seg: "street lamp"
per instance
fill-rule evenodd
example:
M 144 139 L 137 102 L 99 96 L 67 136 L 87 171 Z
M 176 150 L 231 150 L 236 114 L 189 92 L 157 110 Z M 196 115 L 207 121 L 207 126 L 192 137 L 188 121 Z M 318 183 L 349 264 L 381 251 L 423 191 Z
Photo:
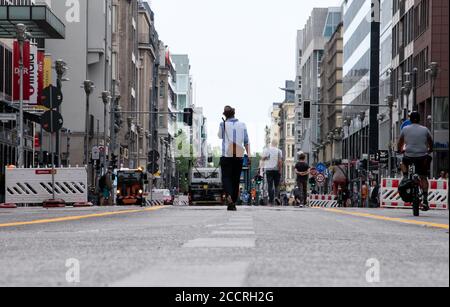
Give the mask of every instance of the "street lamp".
M 106 168 L 107 168 L 106 164 L 107 140 L 107 109 L 109 102 L 111 98 L 111 95 L 109 91 L 103 91 L 101 96 L 104 106 L 104 152 L 103 159 L 104 157 L 103 163 L 104 167 L 104 173 L 106 173 Z
M 389 109 L 389 146 L 388 155 L 389 161 L 388 163 L 389 177 L 391 177 L 393 168 L 392 166 L 393 146 L 393 115 L 394 99 L 393 95 L 389 95 L 386 97 L 386 101 L 388 105 Z
M 437 62 L 434 62 L 430 63 L 429 68 L 425 71 L 430 74 L 431 80 L 431 131 L 434 143 L 435 135 L 435 85 L 439 70 L 438 69 L 439 67 Z M 433 159 L 431 173 L 432 178 L 433 178 L 435 173 L 434 170 L 435 160 L 435 155 L 434 150 L 432 154 Z
M 361 125 L 360 134 L 360 155 L 361 159 L 363 155 L 364 134 L 364 130 L 363 129 L 364 125 L 364 121 L 366 116 L 365 112 L 359 112 L 361 113 L 357 116 L 360 121 Z
M 406 94 L 406 107 L 404 110 L 404 117 L 405 121 L 408 117 L 409 109 L 409 96 L 412 90 L 412 82 L 409 80 L 406 80 L 404 83 L 404 94 Z M 410 76 L 410 73 L 405 73 L 405 76 L 409 79 Z
M 344 120 L 344 126 L 348 127 L 347 128 L 348 133 L 347 140 L 347 150 L 348 168 L 348 180 L 350 181 L 351 174 L 351 163 L 350 144 L 350 128 L 352 124 L 352 119 L 350 116 L 346 116 Z M 349 181 L 349 185 L 350 183 Z
M 87 80 L 83 82 L 83 86 L 86 96 L 86 106 L 85 123 L 85 127 L 84 148 L 84 164 L 87 165 L 89 164 L 89 130 L 90 102 L 90 96 L 92 93 L 94 89 L 94 84 L 91 80 Z
M 19 129 L 18 134 L 19 142 L 17 158 L 17 163 L 19 168 L 24 166 L 24 118 L 23 101 L 24 99 L 23 94 L 24 86 L 23 82 L 24 70 L 24 43 L 28 35 L 26 31 L 27 29 L 24 24 L 16 24 L 16 33 L 19 46 L 19 78 L 20 82 L 19 91 L 20 91 L 19 96 L 19 119 L 18 117 L 19 125 Z

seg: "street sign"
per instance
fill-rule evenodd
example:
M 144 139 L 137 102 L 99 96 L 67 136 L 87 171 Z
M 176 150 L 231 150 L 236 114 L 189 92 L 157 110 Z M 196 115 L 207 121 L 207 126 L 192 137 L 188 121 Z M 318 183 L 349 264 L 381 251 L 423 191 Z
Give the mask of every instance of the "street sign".
M 53 110 L 51 110 L 44 113 L 41 118 L 41 125 L 44 130 L 50 133 L 54 133 L 62 129 L 64 122 L 62 117 L 60 113 Z
M 95 146 L 94 146 L 92 150 L 92 160 L 100 160 L 100 153 L 101 151 L 99 147 Z
M 377 159 L 379 163 L 384 164 L 388 164 L 389 162 L 389 151 L 385 150 L 380 150 L 378 153 L 378 159 Z
M 322 164 L 324 163 L 319 163 L 316 167 L 317 171 L 321 174 L 323 174 L 326 170 L 327 169 L 326 165 Z
M 312 168 L 310 171 L 311 176 L 315 177 L 319 174 L 316 168 Z
M 17 119 L 17 114 L 15 113 L 0 113 L 0 120 L 1 122 L 16 121 Z
M 318 174 L 316 177 L 316 181 L 319 185 L 323 185 L 325 183 L 326 179 L 326 177 L 322 174 Z
M 63 101 L 63 95 L 61 91 L 56 87 L 55 87 L 51 85 L 44 89 L 42 94 L 41 97 L 42 104 L 46 107 L 50 109 L 54 109 L 59 107 L 62 103 Z

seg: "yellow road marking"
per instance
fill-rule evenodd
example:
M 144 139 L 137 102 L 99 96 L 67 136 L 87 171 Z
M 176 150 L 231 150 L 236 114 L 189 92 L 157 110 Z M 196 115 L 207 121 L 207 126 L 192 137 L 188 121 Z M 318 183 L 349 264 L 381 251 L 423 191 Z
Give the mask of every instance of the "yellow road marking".
M 353 216 L 362 217 L 379 220 L 395 222 L 407 224 L 423 226 L 433 228 L 438 228 L 442 229 L 449 230 L 449 225 L 447 224 L 443 224 L 427 222 L 421 221 L 404 219 L 400 218 L 395 218 L 384 216 L 365 213 L 361 213 L 357 212 L 347 211 L 336 209 L 323 209 L 324 211 Z
M 158 209 L 164 208 L 160 206 L 159 207 L 155 207 L 144 209 L 126 210 L 113 212 L 109 212 L 94 214 L 75 216 L 70 216 L 58 218 L 43 219 L 39 220 L 20 222 L 14 222 L 10 223 L 0 224 L 0 228 L 13 227 L 33 225 L 42 224 L 56 223 L 61 222 L 73 221 L 92 218 L 106 217 L 111 216 L 128 214 L 144 212 L 160 210 Z

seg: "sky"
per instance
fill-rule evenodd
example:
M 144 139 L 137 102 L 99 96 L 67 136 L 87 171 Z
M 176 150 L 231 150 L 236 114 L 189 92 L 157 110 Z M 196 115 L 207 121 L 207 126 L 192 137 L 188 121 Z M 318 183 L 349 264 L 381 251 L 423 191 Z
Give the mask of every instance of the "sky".
M 224 106 L 230 105 L 236 108 L 236 117 L 247 124 L 253 151 L 262 151 L 264 146 L 265 126 L 270 124 L 270 110 L 273 103 L 284 101 L 284 93 L 279 89 L 284 86 L 285 80 L 295 80 L 296 34 L 298 29 L 302 29 L 314 7 L 340 6 L 343 0 L 166 0 L 148 0 L 155 14 L 155 24 L 161 40 L 168 46 L 172 54 L 188 54 L 191 62 L 191 72 L 194 81 L 195 99 L 196 106 L 204 108 L 204 113 L 208 120 L 208 143 L 215 147 L 220 144 L 217 134 Z

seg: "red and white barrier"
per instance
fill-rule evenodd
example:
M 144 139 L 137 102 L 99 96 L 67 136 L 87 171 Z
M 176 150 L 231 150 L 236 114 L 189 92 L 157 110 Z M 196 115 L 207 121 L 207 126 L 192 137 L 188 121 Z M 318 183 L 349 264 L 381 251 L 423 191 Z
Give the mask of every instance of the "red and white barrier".
M 381 194 L 381 208 L 412 208 L 412 204 L 403 202 L 398 192 L 398 188 L 402 179 L 394 179 L 389 178 L 385 179 L 382 179 Z M 428 197 L 430 208 L 436 210 L 448 210 L 448 182 L 441 180 L 430 180 L 429 197 Z
M 338 197 L 334 195 L 310 195 L 309 198 L 309 207 L 331 208 L 335 208 L 339 206 L 338 201 Z

